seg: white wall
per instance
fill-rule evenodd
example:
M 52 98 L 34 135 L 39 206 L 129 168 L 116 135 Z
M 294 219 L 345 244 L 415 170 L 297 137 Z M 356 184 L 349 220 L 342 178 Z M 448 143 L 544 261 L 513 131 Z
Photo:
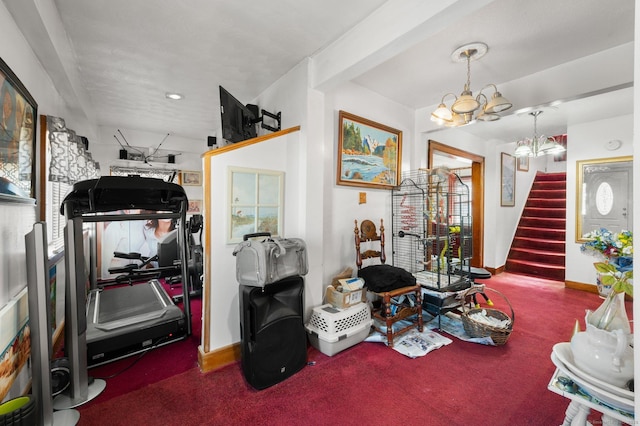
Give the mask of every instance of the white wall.
M 344 84 L 329 93 L 325 94 L 324 119 L 325 174 L 324 183 L 327 195 L 325 201 L 325 234 L 328 242 L 324 248 L 325 263 L 324 274 L 324 286 L 330 284 L 331 278 L 348 266 L 355 270 L 354 220 L 371 219 L 378 227 L 380 219 L 384 220 L 387 236 L 391 231 L 391 190 L 364 188 L 337 185 L 336 182 L 339 129 L 338 114 L 342 110 L 402 131 L 402 170 L 411 170 L 412 164 L 415 160 L 412 154 L 412 148 L 415 144 L 413 117 L 413 110 L 389 100 L 379 95 L 354 84 Z M 359 192 L 366 193 L 366 204 L 359 204 Z M 390 264 L 392 256 L 390 243 L 386 249 Z
M 20 302 L 16 298 L 26 286 L 26 268 L 24 235 L 31 230 L 37 218 L 37 207 L 14 204 L 10 205 L 2 204 L 0 208 L 1 213 L 0 228 L 0 300 L 0 322 L 2 326 L 2 337 L 0 341 L 0 354 L 6 349 L 7 339 L 12 339 L 18 331 L 16 328 L 21 322 L 15 314 L 22 315 L 12 305 Z M 71 111 L 62 101 L 58 92 L 23 36 L 3 2 L 0 3 L 0 56 L 27 89 L 38 104 L 38 114 L 47 114 L 65 117 L 70 121 L 75 121 Z M 21 395 L 27 387 L 30 376 L 30 372 L 23 368 L 9 392 L 4 399 L 9 399 Z M 95 133 L 96 128 L 81 120 L 76 120 L 81 130 Z M 40 128 L 38 124 L 36 139 L 38 141 Z M 60 285 L 57 290 L 64 292 L 64 286 Z
M 576 161 L 594 159 L 599 159 L 633 155 L 633 114 L 615 118 L 580 124 L 570 125 L 567 132 L 568 138 L 567 163 L 571 166 L 567 167 L 567 221 L 566 244 L 566 280 L 582 283 L 596 284 L 596 278 L 593 266 L 594 258 L 580 252 L 580 243 L 576 242 L 575 228 L 576 208 Z M 620 139 L 623 143 L 619 150 L 611 151 L 606 149 L 605 143 L 613 139 Z
M 210 252 L 204 254 L 210 258 L 211 270 L 205 269 L 205 278 L 208 282 L 210 294 L 205 296 L 209 298 L 211 329 L 209 345 L 214 350 L 240 341 L 238 285 L 236 278 L 235 259 L 232 253 L 237 243 L 226 243 L 229 227 L 229 187 L 228 170 L 229 166 L 278 171 L 285 172 L 284 194 L 284 222 L 283 237 L 294 237 L 304 234 L 301 230 L 302 223 L 298 220 L 300 204 L 296 195 L 299 190 L 299 173 L 289 166 L 298 159 L 290 154 L 299 150 L 294 147 L 299 144 L 299 133 L 295 132 L 283 136 L 239 149 L 225 152 L 205 159 L 209 164 L 211 173 L 211 180 L 205 183 L 205 190 L 211 195 L 211 207 L 206 213 L 205 220 L 209 221 L 208 236 L 210 243 Z M 306 280 L 308 288 L 310 282 Z
M 110 166 L 150 168 L 186 170 L 202 171 L 202 154 L 206 152 L 208 148 L 205 141 L 198 140 L 174 135 L 170 135 L 165 139 L 166 134 L 146 132 L 128 129 L 119 129 L 131 146 L 156 149 L 161 142 L 160 152 L 163 156 L 169 153 L 176 154 L 174 165 L 167 163 L 167 159 L 162 159 L 157 162 L 146 163 L 135 161 L 119 160 L 119 152 L 121 148 L 113 135 L 117 135 L 122 144 L 122 138 L 115 128 L 100 126 L 99 130 L 98 139 L 90 142 L 89 150 L 92 154 L 93 158 L 100 163 L 102 175 L 109 175 Z M 189 200 L 203 200 L 202 186 L 184 186 L 185 192 Z

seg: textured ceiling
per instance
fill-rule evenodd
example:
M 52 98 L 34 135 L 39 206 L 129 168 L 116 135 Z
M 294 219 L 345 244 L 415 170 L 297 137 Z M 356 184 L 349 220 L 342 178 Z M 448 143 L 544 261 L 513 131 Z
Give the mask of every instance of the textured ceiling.
M 146 0 L 55 0 L 75 55 L 83 84 L 89 95 L 97 118 L 101 124 L 116 127 L 176 133 L 204 140 L 207 135 L 214 135 L 219 125 L 219 85 L 223 86 L 242 102 L 248 103 L 297 64 L 337 38 L 379 6 L 384 0 L 324 0 L 320 1 L 270 0 L 229 1 L 225 0 L 150 1 Z M 186 96 L 180 102 L 172 102 L 165 98 L 165 92 L 177 92 Z
M 332 0 L 312 1 L 290 0 L 188 0 L 180 1 L 158 0 L 54 0 L 71 46 L 73 66 L 89 99 L 88 107 L 99 125 L 182 135 L 204 140 L 207 135 L 215 135 L 219 127 L 218 85 L 222 85 L 244 103 L 248 103 L 303 59 L 329 50 L 335 41 L 350 37 L 352 29 L 365 26 L 374 40 L 380 28 L 367 28 L 373 13 L 399 10 L 406 14 L 425 5 L 416 0 Z M 474 11 L 464 13 L 471 3 L 448 1 L 437 18 L 445 17 L 449 25 L 436 29 L 437 19 L 426 18 L 423 27 L 431 26 L 432 32 L 377 61 L 371 60 L 371 66 L 349 79 L 409 108 L 429 107 L 437 104 L 446 92 L 461 92 L 466 76 L 466 65 L 451 61 L 450 54 L 454 49 L 467 42 L 482 41 L 490 47 L 484 58 L 472 62 L 471 87 L 476 93 L 485 83 L 495 83 L 514 104 L 509 120 L 470 126 L 468 131 L 483 137 L 509 137 L 532 127 L 530 120 L 524 120 L 515 112 L 556 101 L 558 96 L 565 100 L 585 97 L 585 84 L 591 93 L 610 90 L 609 74 L 626 73 L 621 79 L 628 87 L 633 80 L 632 57 L 623 67 L 602 72 L 585 68 L 567 78 L 572 82 L 559 87 L 544 83 L 531 86 L 530 77 L 546 72 L 559 75 L 563 64 L 634 41 L 634 0 L 567 0 L 485 0 L 472 3 Z M 579 122 L 594 116 L 594 101 L 565 103 L 557 107 L 560 113 L 550 132 L 562 131 L 570 121 Z M 611 116 L 631 111 L 632 89 L 621 91 L 622 101 L 607 99 Z M 177 103 L 164 99 L 167 91 L 181 92 L 186 98 Z M 553 120 L 540 117 L 539 128 Z M 337 64 L 344 58 L 337 55 L 328 57 Z M 390 18 L 389 26 L 399 25 Z

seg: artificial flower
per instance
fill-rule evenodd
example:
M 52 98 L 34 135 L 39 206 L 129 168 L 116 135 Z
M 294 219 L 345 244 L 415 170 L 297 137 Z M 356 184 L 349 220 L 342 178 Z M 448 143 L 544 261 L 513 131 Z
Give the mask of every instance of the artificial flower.
M 612 258 L 629 257 L 633 256 L 633 237 L 632 232 L 624 230 L 618 233 L 611 232 L 604 228 L 590 232 L 584 236 L 588 241 L 582 244 L 581 251 L 584 253 L 611 259 Z

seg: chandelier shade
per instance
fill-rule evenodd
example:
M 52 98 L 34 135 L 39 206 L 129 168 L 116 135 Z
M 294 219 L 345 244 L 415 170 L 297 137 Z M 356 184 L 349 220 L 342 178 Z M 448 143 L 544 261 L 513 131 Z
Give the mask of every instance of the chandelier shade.
M 452 111 L 458 114 L 463 114 L 472 112 L 476 110 L 480 106 L 480 102 L 473 97 L 471 91 L 465 90 L 457 99 L 454 103 L 451 108 Z
M 486 53 L 488 49 L 487 45 L 483 43 L 473 43 L 459 47 L 450 56 L 456 61 L 467 61 L 467 80 L 459 97 L 449 92 L 444 95 L 441 102 L 431 115 L 431 120 L 447 127 L 457 127 L 473 123 L 477 120 L 484 121 L 494 121 L 500 119 L 499 113 L 512 107 L 512 103 L 502 96 L 495 84 L 487 84 L 475 97 L 470 88 L 470 78 L 471 74 L 470 63 L 472 59 L 478 59 Z M 447 96 L 453 96 L 455 100 L 449 109 L 445 103 Z M 488 88 L 493 88 L 494 92 L 489 100 L 483 91 Z
M 539 136 L 537 134 L 537 117 L 544 111 L 540 110 L 529 112 L 529 115 L 534 116 L 534 134 L 533 138 L 525 138 L 516 142 L 516 148 L 514 152 L 514 157 L 540 157 L 544 155 L 555 155 L 566 151 L 565 147 L 559 143 L 552 137 L 547 137 L 543 135 Z
M 502 96 L 502 94 L 498 91 L 496 85 L 490 84 L 485 87 L 494 86 L 495 91 L 491 99 L 487 104 L 484 110 L 489 113 L 498 113 L 507 110 L 512 107 L 512 103 Z

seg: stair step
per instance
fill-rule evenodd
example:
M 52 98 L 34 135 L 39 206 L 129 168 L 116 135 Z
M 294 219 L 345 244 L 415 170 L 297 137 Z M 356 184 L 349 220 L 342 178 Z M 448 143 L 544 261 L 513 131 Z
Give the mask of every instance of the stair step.
M 517 229 L 515 237 L 533 237 L 543 239 L 559 241 L 565 241 L 566 235 L 566 231 L 564 227 L 556 229 L 550 228 L 531 227 L 519 225 Z
M 553 173 L 537 173 L 535 177 L 536 182 L 537 181 L 549 181 L 562 180 L 566 180 L 566 172 L 557 172 Z
M 505 270 L 512 273 L 559 281 L 564 281 L 565 277 L 566 227 L 566 173 L 538 173 L 536 175 L 516 231 L 505 265 Z
M 539 199 L 539 198 L 558 199 L 562 199 L 566 201 L 566 189 L 544 190 L 537 190 L 532 188 L 529 194 L 529 197 Z
M 560 198 L 550 198 L 546 197 L 542 198 L 535 198 L 530 195 L 526 203 L 525 207 L 532 207 L 553 208 L 557 208 L 566 209 L 566 197 Z
M 512 249 L 522 249 L 543 250 L 560 254 L 564 256 L 566 247 L 564 238 L 561 240 L 554 240 L 548 239 L 516 236 L 513 241 L 512 245 Z
M 561 190 L 566 189 L 566 181 L 534 181 L 531 190 Z
M 564 281 L 565 277 L 565 270 L 564 266 L 550 265 L 537 262 L 521 260 L 507 260 L 505 267 L 507 272 L 547 279 L 558 281 Z
M 513 260 L 528 260 L 535 262 L 556 266 L 565 266 L 565 256 L 564 252 L 560 253 L 545 250 L 533 249 L 521 249 L 512 247 L 507 258 Z
M 555 218 L 566 218 L 566 208 L 559 208 L 537 207 L 525 207 L 522 214 L 522 217 L 532 217 Z
M 561 229 L 565 230 L 566 226 L 566 218 L 553 218 L 531 217 L 522 217 L 520 221 L 519 226 L 538 228 Z

